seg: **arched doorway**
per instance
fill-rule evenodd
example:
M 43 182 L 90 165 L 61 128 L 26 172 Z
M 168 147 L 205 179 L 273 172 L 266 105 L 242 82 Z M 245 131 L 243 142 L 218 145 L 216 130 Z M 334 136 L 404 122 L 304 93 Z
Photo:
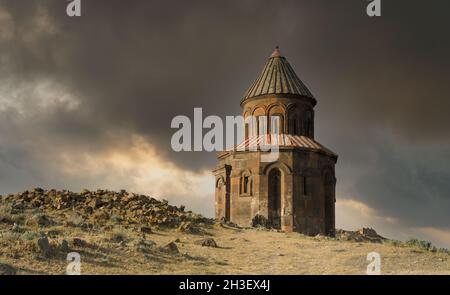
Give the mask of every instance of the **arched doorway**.
M 324 198 L 325 204 L 325 231 L 326 235 L 333 236 L 335 235 L 335 212 L 334 189 L 334 179 L 331 172 L 327 172 L 324 179 L 324 189 L 325 193 Z
M 269 174 L 269 185 L 268 192 L 269 190 L 268 201 L 268 220 L 272 227 L 279 229 L 281 228 L 281 173 L 279 169 L 273 169 Z

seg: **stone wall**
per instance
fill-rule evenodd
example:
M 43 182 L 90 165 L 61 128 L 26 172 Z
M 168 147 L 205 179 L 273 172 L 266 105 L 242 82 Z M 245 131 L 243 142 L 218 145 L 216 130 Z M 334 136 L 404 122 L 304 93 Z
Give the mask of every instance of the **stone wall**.
M 260 98 L 247 100 L 243 105 L 243 114 L 244 118 L 251 115 L 255 117 L 263 116 L 267 117 L 267 122 L 270 122 L 270 116 L 277 116 L 281 117 L 281 123 L 282 125 L 281 132 L 294 135 L 302 135 L 314 138 L 314 114 L 313 103 L 308 99 L 304 99 L 274 96 L 273 94 L 269 96 L 261 97 Z M 268 127 L 270 128 L 270 123 Z
M 269 174 L 274 169 L 278 169 L 281 173 L 281 229 L 285 231 L 295 231 L 310 235 L 321 234 L 334 234 L 334 226 L 335 222 L 334 211 L 335 198 L 334 194 L 335 180 L 334 171 L 335 159 L 318 152 L 292 149 L 280 150 L 280 157 L 277 162 L 269 163 L 261 163 L 260 158 L 262 152 L 231 152 L 219 159 L 219 165 L 215 171 L 216 179 L 216 219 L 226 218 L 230 221 L 245 227 L 250 226 L 254 216 L 259 215 L 269 218 Z M 251 189 L 245 193 L 242 188 L 243 176 L 250 176 L 248 180 L 251 184 Z M 229 197 L 229 217 L 226 216 L 226 201 Z

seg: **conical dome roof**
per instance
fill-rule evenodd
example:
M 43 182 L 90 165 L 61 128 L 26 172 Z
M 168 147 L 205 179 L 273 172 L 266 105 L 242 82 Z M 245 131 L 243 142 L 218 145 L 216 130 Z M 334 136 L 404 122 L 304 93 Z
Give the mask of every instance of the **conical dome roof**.
M 267 61 L 260 75 L 246 93 L 243 99 L 243 101 L 247 99 L 263 95 L 274 94 L 283 94 L 296 95 L 310 98 L 315 101 L 314 97 L 312 94 L 296 74 L 291 66 L 286 59 L 286 58 L 281 55 L 278 45 L 275 50 Z

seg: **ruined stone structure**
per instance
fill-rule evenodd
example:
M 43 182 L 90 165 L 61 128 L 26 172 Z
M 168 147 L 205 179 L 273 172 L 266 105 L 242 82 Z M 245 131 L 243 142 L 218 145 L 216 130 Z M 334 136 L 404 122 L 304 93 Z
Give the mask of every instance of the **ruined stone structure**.
M 262 72 L 246 93 L 241 102 L 244 118 L 252 116 L 259 119 L 253 124 L 245 122 L 245 140 L 234 148 L 218 155 L 219 164 L 214 171 L 216 188 L 215 195 L 216 218 L 227 220 L 242 226 L 251 226 L 255 216 L 266 221 L 270 226 L 286 231 L 294 231 L 310 235 L 322 234 L 327 235 L 335 235 L 335 165 L 337 161 L 337 155 L 314 140 L 314 107 L 317 101 L 300 79 L 277 47 L 266 63 Z M 264 157 L 268 152 L 261 148 L 262 144 L 276 145 L 279 149 L 279 157 L 274 161 L 265 162 Z M 278 123 L 271 126 L 271 117 L 278 117 Z M 268 124 L 261 124 L 259 117 L 265 117 Z M 257 146 L 257 150 L 251 148 Z

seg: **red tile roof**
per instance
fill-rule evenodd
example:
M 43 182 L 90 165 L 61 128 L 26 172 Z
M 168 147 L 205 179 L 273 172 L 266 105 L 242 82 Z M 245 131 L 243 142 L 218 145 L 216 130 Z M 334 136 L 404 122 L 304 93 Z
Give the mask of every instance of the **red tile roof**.
M 288 134 L 282 134 L 276 135 L 273 134 L 269 135 L 261 135 L 252 137 L 245 140 L 234 148 L 228 151 L 251 151 L 257 149 L 260 147 L 267 148 L 277 146 L 281 149 L 282 148 L 296 148 L 315 151 L 321 152 L 333 157 L 337 158 L 337 154 L 336 154 L 313 139 L 305 136 L 292 135 Z
M 314 99 L 314 97 L 305 85 L 300 79 L 286 59 L 286 58 L 281 55 L 278 46 L 266 63 L 262 72 L 245 94 L 243 100 L 254 97 L 270 94 L 284 94 L 297 95 Z

